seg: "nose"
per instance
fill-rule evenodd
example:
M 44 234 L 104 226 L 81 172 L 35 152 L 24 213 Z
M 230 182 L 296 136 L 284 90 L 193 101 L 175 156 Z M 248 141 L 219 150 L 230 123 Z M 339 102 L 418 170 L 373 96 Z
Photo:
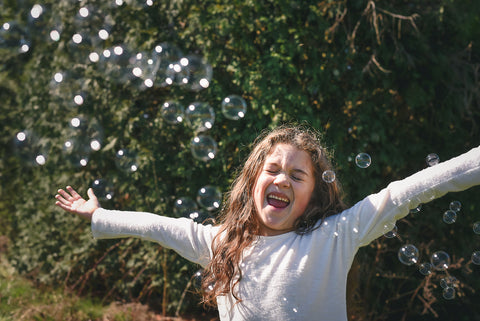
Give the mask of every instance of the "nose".
M 275 177 L 274 184 L 280 187 L 286 188 L 290 186 L 290 182 L 288 176 L 284 173 L 280 173 Z

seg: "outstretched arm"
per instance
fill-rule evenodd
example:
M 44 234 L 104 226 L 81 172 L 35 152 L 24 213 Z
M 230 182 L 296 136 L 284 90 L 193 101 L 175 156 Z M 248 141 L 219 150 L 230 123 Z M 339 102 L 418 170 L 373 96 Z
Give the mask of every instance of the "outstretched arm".
M 79 195 L 71 186 L 67 186 L 66 191 L 62 189 L 58 189 L 58 193 L 55 197 L 57 200 L 55 204 L 66 211 L 73 213 L 81 217 L 90 221 L 95 210 L 101 207 L 99 202 L 92 189 L 90 187 L 87 192 L 89 198 L 90 199 L 86 200 Z

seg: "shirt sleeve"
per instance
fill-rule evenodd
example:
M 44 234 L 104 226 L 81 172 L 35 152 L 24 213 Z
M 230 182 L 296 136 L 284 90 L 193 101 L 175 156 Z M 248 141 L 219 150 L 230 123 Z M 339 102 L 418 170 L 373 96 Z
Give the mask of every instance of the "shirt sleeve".
M 212 256 L 211 247 L 212 240 L 216 233 L 217 228 L 210 225 L 203 225 L 186 218 L 172 218 L 144 212 L 139 212 L 108 210 L 100 208 L 93 213 L 91 226 L 93 237 L 99 239 L 105 239 L 131 237 L 135 237 L 150 241 L 156 242 L 166 248 L 172 249 L 185 258 L 204 267 L 208 264 Z
M 377 194 L 372 194 L 356 204 L 347 211 L 352 224 L 352 228 L 356 233 L 356 238 L 359 246 L 365 246 L 375 239 L 381 236 L 391 228 L 396 221 L 406 216 L 411 209 L 440 197 L 449 192 L 456 192 L 465 190 L 480 183 L 480 146 L 459 156 L 420 171 L 404 179 L 392 182 Z

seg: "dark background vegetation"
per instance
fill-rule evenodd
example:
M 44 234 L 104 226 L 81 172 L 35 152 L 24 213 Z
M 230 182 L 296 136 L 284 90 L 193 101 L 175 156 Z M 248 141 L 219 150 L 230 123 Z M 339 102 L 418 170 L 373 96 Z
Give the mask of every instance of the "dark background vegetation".
M 45 13 L 37 20 L 28 17 L 34 0 L 0 0 L 0 22 L 15 21 L 24 28 L 32 44 L 29 51 L 20 55 L 4 45 L 0 49 L 0 233 L 9 238 L 8 257 L 15 269 L 40 285 L 62 286 L 70 292 L 96 297 L 106 303 L 114 301 L 142 302 L 164 314 L 203 313 L 191 278 L 199 268 L 158 245 L 133 239 L 93 241 L 87 223 L 54 207 L 55 190 L 68 184 L 84 193 L 95 178 L 105 178 L 114 183 L 114 199 L 103 203 L 106 208 L 145 211 L 174 216 L 174 200 L 186 196 L 194 198 L 200 186 L 217 185 L 224 193 L 259 131 L 290 121 L 305 121 L 324 133 L 325 144 L 334 152 L 336 171 L 351 204 L 396 180 L 426 167 L 425 156 L 436 152 L 443 161 L 480 144 L 480 2 L 471 0 L 409 1 L 222 1 L 154 1 L 152 7 L 133 0 L 116 7 L 108 1 L 45 0 Z M 425 204 L 420 212 L 397 223 L 400 238 L 388 239 L 382 237 L 360 251 L 353 269 L 351 286 L 355 289 L 349 303 L 351 320 L 480 320 L 480 267 L 470 263 L 471 252 L 480 249 L 480 236 L 473 233 L 472 224 L 480 219 L 479 187 Z M 213 77 L 207 90 L 191 91 L 178 85 L 141 89 L 132 82 L 118 83 L 100 71 L 96 64 L 78 58 L 79 49 L 68 45 L 75 28 L 74 18 L 80 6 L 91 4 L 114 21 L 106 47 L 123 42 L 138 51 L 150 52 L 157 43 L 173 43 L 184 52 L 202 55 L 213 66 Z M 194 131 L 185 124 L 171 125 L 162 118 L 159 110 L 164 101 L 175 99 L 187 104 L 193 101 L 206 101 L 216 110 L 216 121 L 209 133 L 219 144 L 218 156 L 208 163 L 194 159 L 188 149 Z M 104 129 L 103 149 L 91 154 L 88 166 L 78 168 L 69 163 L 61 149 L 69 119 L 80 114 L 97 119 Z M 397 258 L 398 248 L 407 242 L 418 246 L 423 263 L 435 250 L 446 250 L 453 258 L 449 273 L 458 279 L 456 299 L 444 300 L 439 282 L 446 274 L 440 271 L 424 278 L 415 267 L 402 265 Z M 57 70 L 75 70 L 89 98 L 81 107 L 71 107 L 50 93 L 49 81 Z M 17 156 L 13 142 L 16 133 L 26 129 L 34 131 L 50 152 L 45 166 L 31 166 Z M 249 108 L 244 119 L 233 121 L 222 116 L 220 105 L 223 98 L 234 93 L 246 99 Z M 128 174 L 115 167 L 115 151 L 122 147 L 138 151 L 139 170 Z M 463 204 L 456 224 L 448 225 L 442 222 L 442 214 L 453 199 Z M 352 160 L 359 151 L 371 154 L 373 162 L 368 169 L 357 168 Z M 49 27 L 56 24 L 63 28 L 59 42 L 48 40 Z

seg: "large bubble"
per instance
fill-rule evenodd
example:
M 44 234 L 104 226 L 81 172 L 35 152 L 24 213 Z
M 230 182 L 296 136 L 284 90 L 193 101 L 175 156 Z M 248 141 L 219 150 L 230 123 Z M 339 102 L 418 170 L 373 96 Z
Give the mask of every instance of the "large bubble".
M 186 120 L 189 126 L 196 132 L 208 130 L 212 128 L 215 120 L 215 113 L 212 107 L 208 103 L 202 102 L 195 102 L 188 105 L 185 111 Z
M 180 102 L 171 100 L 173 101 L 166 101 L 162 106 L 160 111 L 162 116 L 168 123 L 173 124 L 177 124 L 182 122 L 185 116 L 184 115 L 184 111 L 185 111 L 184 107 Z
M 412 244 L 408 244 L 401 247 L 398 252 L 398 258 L 402 264 L 409 265 L 413 265 L 417 263 L 419 258 L 419 252 L 417 248 L 413 245 Z
M 322 180 L 327 183 L 333 183 L 335 181 L 336 177 L 336 175 L 334 171 L 332 170 L 325 170 L 322 174 Z
M 119 83 L 127 83 L 136 77 L 134 75 L 132 72 L 132 66 L 135 62 L 135 54 L 133 54 L 126 44 L 120 44 L 104 49 L 100 55 L 98 65 L 100 70 L 109 81 Z
M 93 152 L 98 151 L 102 148 L 103 140 L 103 128 L 99 122 L 94 118 L 89 118 L 83 115 L 79 115 L 70 119 L 63 145 L 63 152 L 66 159 L 76 166 L 81 167 L 86 166 L 88 163 L 90 154 Z
M 192 139 L 191 144 L 191 150 L 192 154 L 196 159 L 201 160 L 206 162 L 211 160 L 215 158 L 217 151 L 217 144 L 215 140 L 211 137 L 207 135 L 198 135 Z
M 137 171 L 139 167 L 138 160 L 138 156 L 136 152 L 132 150 L 124 148 L 123 149 L 119 149 L 116 153 L 115 163 L 117 167 L 121 170 L 125 172 L 135 172 Z
M 5 54 L 14 55 L 23 54 L 30 51 L 31 45 L 31 41 L 24 28 L 14 21 L 10 21 L 2 24 L 0 28 L 0 54 L 5 55 Z
M 91 186 L 93 190 L 95 195 L 101 200 L 112 200 L 114 195 L 114 191 L 113 184 L 109 180 L 101 178 L 97 178 L 92 182 Z
M 222 195 L 219 189 L 215 186 L 208 185 L 199 189 L 197 193 L 197 203 L 201 206 L 209 211 L 211 211 L 219 209 L 222 199 Z
M 194 213 L 198 213 L 198 204 L 191 198 L 187 196 L 183 197 L 181 197 L 175 200 L 174 208 L 174 212 L 177 217 L 185 217 L 192 218 L 191 214 Z M 192 215 L 195 216 L 195 214 Z
M 432 265 L 435 270 L 442 271 L 447 270 L 450 264 L 450 258 L 449 254 L 444 251 L 435 251 L 431 256 L 430 261 Z
M 30 165 L 43 166 L 47 162 L 48 155 L 50 148 L 50 144 L 47 139 L 43 139 L 38 136 L 31 130 L 24 130 L 17 133 L 14 138 L 14 146 L 16 154 L 24 164 Z
M 241 96 L 235 95 L 229 95 L 223 99 L 221 104 L 222 110 L 223 115 L 227 118 L 233 120 L 238 120 L 245 117 L 246 112 L 247 108 L 247 105 L 245 101 Z
M 153 62 L 154 69 L 156 73 L 155 78 L 155 85 L 163 87 L 172 84 L 173 82 L 167 75 L 168 68 L 173 64 L 178 63 L 183 56 L 182 51 L 176 46 L 170 43 L 163 42 L 155 45 L 151 55 L 151 58 Z
M 181 58 L 179 62 L 181 66 L 185 67 L 186 70 L 188 70 L 188 76 L 187 81 L 185 84 L 188 88 L 194 91 L 198 91 L 209 87 L 211 81 L 213 70 L 211 66 L 203 57 L 194 54 Z

